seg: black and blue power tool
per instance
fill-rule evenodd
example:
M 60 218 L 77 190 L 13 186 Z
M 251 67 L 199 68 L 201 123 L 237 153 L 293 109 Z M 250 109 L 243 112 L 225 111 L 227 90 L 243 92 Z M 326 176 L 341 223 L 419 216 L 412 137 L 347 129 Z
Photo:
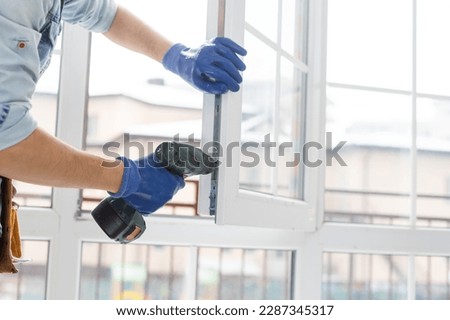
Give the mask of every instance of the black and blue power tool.
M 123 244 L 129 243 L 137 239 L 143 234 L 146 229 L 146 224 L 142 214 L 120 198 L 107 197 L 101 201 L 95 209 L 91 213 L 95 221 L 110 239 Z M 159 164 L 172 173 L 181 176 L 185 178 L 196 175 L 204 175 L 212 173 L 215 168 L 217 168 L 220 162 L 212 158 L 200 149 L 190 145 L 176 142 L 163 142 L 155 149 L 155 154 Z

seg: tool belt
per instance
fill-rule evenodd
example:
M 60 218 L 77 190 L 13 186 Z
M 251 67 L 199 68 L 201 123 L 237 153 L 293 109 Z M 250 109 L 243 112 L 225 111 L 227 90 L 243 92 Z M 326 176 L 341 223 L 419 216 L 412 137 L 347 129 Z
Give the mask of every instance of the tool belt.
M 20 237 L 18 217 L 17 215 L 18 207 L 13 201 L 13 197 L 15 193 L 15 190 L 12 184 L 12 180 L 7 178 L 1 177 L 1 222 L 2 232 L 0 240 L 0 273 L 16 273 L 18 272 L 14 264 L 22 255 L 21 242 Z

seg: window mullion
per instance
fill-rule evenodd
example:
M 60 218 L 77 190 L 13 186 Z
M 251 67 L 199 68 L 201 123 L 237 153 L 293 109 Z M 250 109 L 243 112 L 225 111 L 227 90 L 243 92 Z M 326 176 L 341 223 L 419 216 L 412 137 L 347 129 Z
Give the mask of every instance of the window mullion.
M 410 167 L 411 173 L 410 218 L 410 225 L 412 229 L 416 229 L 417 219 L 417 178 L 418 162 L 417 155 L 418 157 L 417 146 L 417 0 L 412 0 L 412 72 L 411 95 L 411 105 L 412 109 L 411 120 L 411 156 Z M 408 289 L 408 299 L 412 300 L 415 299 L 416 294 L 415 257 L 412 253 L 408 258 L 408 279 L 407 283 Z
M 411 203 L 410 201 L 411 210 L 410 223 L 412 228 L 416 228 L 417 216 L 417 28 L 417 9 L 416 11 L 417 4 L 417 0 L 413 0 L 412 37 L 412 73 L 411 104 L 412 108 L 411 121 L 411 164 Z
M 196 246 L 191 246 L 190 249 L 190 253 L 189 264 L 187 268 L 188 288 L 187 292 L 188 296 L 188 299 L 194 300 L 197 298 L 198 270 L 199 258 L 198 260 L 199 252 L 199 248 Z
M 273 109 L 272 115 L 273 121 L 272 128 L 274 137 L 274 141 L 279 145 L 280 121 L 280 114 L 281 92 L 281 56 L 282 19 L 283 18 L 282 13 L 283 8 L 282 1 L 278 0 L 277 43 L 276 63 L 275 90 L 275 105 Z M 279 155 L 278 150 L 280 150 L 276 147 L 271 150 L 272 152 L 273 158 L 276 165 L 271 168 L 271 185 L 271 192 L 274 196 L 278 194 L 278 162 Z
M 65 24 L 64 29 L 64 34 L 62 46 L 63 53 L 61 61 L 60 87 L 58 101 L 59 108 L 57 122 L 57 137 L 67 143 L 77 148 L 83 148 L 84 144 L 86 110 L 88 91 L 89 65 L 90 51 L 90 39 L 91 37 L 89 32 L 77 26 Z
M 324 249 L 321 238 L 322 224 L 324 213 L 324 203 L 325 173 L 323 166 L 317 168 L 305 168 L 304 198 L 312 204 L 310 212 L 311 219 L 315 219 L 315 225 L 320 232 L 308 233 L 304 242 L 300 243 L 297 251 L 294 256 L 293 272 L 294 278 L 292 291 L 294 299 L 321 299 L 321 291 L 323 260 L 322 256 Z M 326 76 L 325 78 L 327 27 L 327 0 L 322 1 L 308 1 L 307 40 L 307 58 L 309 71 L 307 81 L 305 120 L 306 125 L 305 136 L 306 141 L 316 141 L 323 144 L 325 132 L 325 94 Z M 324 160 L 325 156 L 323 152 L 318 152 L 318 158 Z
M 82 149 L 84 141 L 86 106 L 88 87 L 90 44 L 90 33 L 79 27 L 65 24 L 62 45 L 62 52 L 59 94 L 58 98 L 57 137 L 75 148 Z M 75 217 L 79 211 L 80 191 L 76 189 L 55 188 L 53 194 L 53 207 L 59 218 L 59 229 L 50 244 L 49 273 L 47 287 L 47 299 L 78 299 L 81 252 L 81 240 L 78 234 L 74 232 L 77 223 Z

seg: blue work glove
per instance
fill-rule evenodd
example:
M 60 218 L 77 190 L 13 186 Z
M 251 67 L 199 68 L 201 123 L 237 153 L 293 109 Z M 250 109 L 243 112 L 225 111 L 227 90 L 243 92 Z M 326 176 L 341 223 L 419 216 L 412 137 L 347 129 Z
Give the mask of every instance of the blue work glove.
M 124 162 L 124 170 L 120 190 L 116 193 L 110 193 L 111 197 L 124 199 L 127 203 L 143 214 L 149 214 L 154 212 L 166 203 L 171 200 L 174 194 L 185 186 L 184 178 L 173 174 L 159 164 L 153 153 L 145 157 L 134 161 L 124 157 L 119 158 Z
M 223 94 L 228 91 L 237 92 L 242 82 L 242 77 L 239 72 L 245 70 L 246 66 L 237 55 L 245 56 L 247 51 L 230 39 L 218 37 L 211 40 L 198 48 L 189 48 L 181 44 L 175 44 L 169 49 L 163 58 L 163 64 L 165 68 L 180 76 L 186 81 L 196 88 L 207 93 L 216 94 Z

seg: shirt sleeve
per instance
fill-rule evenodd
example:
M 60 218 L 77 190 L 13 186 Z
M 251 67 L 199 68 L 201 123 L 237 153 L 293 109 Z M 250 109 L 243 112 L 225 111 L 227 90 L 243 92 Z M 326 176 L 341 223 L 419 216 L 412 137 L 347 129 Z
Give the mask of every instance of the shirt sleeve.
M 29 108 L 23 105 L 10 104 L 8 105 L 0 105 L 0 150 L 2 150 L 12 146 L 20 142 L 29 136 L 37 127 L 37 122 L 32 117 L 29 112 Z
M 62 20 L 69 23 L 79 25 L 90 31 L 103 33 L 108 31 L 111 26 L 116 14 L 117 8 L 117 4 L 112 0 L 65 0 L 62 12 Z

